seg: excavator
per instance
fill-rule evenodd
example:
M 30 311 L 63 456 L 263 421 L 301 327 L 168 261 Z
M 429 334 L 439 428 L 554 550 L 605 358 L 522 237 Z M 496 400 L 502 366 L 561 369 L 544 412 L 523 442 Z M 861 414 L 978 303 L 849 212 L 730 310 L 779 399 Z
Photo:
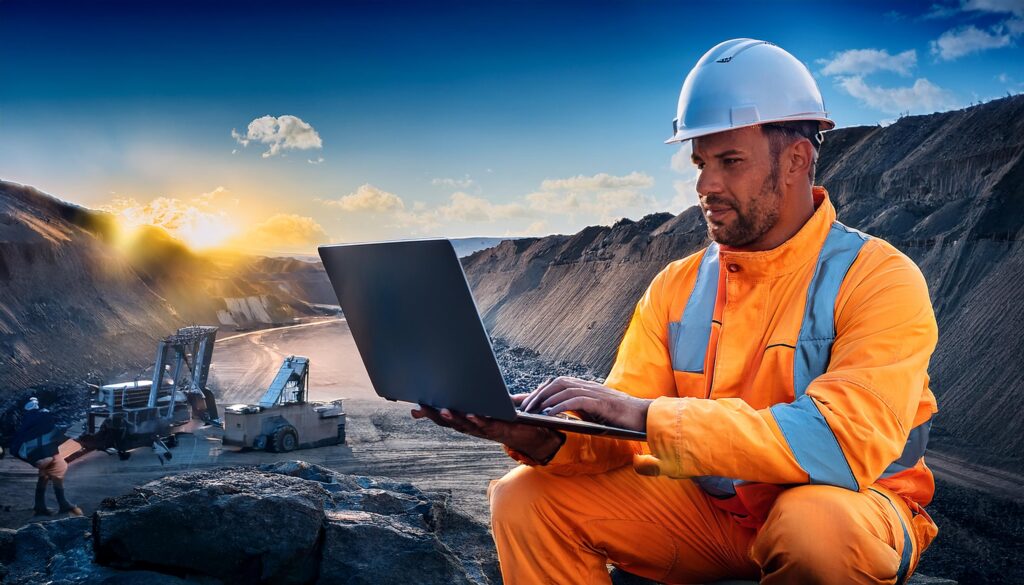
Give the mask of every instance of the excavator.
M 173 429 L 184 425 L 194 418 L 216 426 L 220 424 L 214 395 L 206 386 L 218 328 L 208 326 L 188 326 L 159 341 L 151 379 L 141 380 L 142 372 L 135 380 L 95 387 L 84 430 L 76 439 L 82 449 L 68 457 L 70 461 L 92 450 L 104 450 L 125 460 L 129 458 L 133 449 L 145 446 L 151 447 L 162 464 L 173 457 L 169 449 L 176 446 L 177 437 Z
M 257 405 L 235 404 L 224 408 L 223 431 L 223 444 L 235 447 L 276 452 L 287 452 L 297 449 L 345 443 L 345 414 L 342 407 L 342 400 L 327 402 L 309 402 L 308 397 L 310 360 L 306 357 L 293 355 L 286 358 L 269 387 Z

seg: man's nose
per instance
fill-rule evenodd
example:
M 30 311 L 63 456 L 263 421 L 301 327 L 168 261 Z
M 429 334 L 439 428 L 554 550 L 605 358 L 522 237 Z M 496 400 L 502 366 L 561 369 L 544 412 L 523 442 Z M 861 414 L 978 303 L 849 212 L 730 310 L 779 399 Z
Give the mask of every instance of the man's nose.
M 721 174 L 714 170 L 706 166 L 699 173 L 695 188 L 698 194 L 702 196 L 706 196 L 710 194 L 716 194 L 722 192 Z

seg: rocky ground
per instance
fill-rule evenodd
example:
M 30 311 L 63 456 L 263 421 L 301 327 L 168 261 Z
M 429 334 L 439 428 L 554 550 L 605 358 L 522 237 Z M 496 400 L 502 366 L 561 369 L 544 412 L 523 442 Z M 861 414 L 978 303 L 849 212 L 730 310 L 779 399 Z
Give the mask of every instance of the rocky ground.
M 0 529 L 0 581 L 14 585 L 47 583 L 104 584 L 116 583 L 335 584 L 487 584 L 501 581 L 486 526 L 450 508 L 448 494 L 423 492 L 410 484 L 381 478 L 345 475 L 298 460 L 267 465 L 202 471 L 170 476 L 141 486 L 130 493 L 104 500 L 92 518 L 74 518 L 31 524 L 17 531 Z
M 234 401 L 255 402 L 286 354 L 310 355 L 313 399 L 347 398 L 349 440 L 347 445 L 283 454 L 227 451 L 208 430 L 184 436 L 173 460 L 165 467 L 142 448 L 127 463 L 98 452 L 73 463 L 68 479 L 69 493 L 89 513 L 113 514 L 139 499 L 137 488 L 155 480 L 167 490 L 183 475 L 207 482 L 225 472 L 213 471 L 226 465 L 250 470 L 300 457 L 312 461 L 339 476 L 388 477 L 396 484 L 415 485 L 423 494 L 446 494 L 445 509 L 458 511 L 447 526 L 453 530 L 436 538 L 480 540 L 478 527 L 487 525 L 489 514 L 485 495 L 488 482 L 509 470 L 513 464 L 496 445 L 470 438 L 409 417 L 409 406 L 377 399 L 361 366 L 344 320 L 247 333 L 218 343 L 213 374 L 225 403 Z M 941 481 L 935 503 L 929 509 L 940 524 L 941 533 L 925 556 L 920 571 L 929 575 L 958 579 L 962 583 L 1024 583 L 1017 552 L 1024 544 L 1022 503 Z M 31 525 L 32 469 L 10 459 L 0 462 L 0 525 L 19 529 L 17 538 L 26 552 L 41 546 L 35 557 L 55 571 L 67 569 L 91 554 L 82 535 L 96 533 L 88 521 L 69 519 Z M 512 392 L 529 391 L 552 375 L 596 376 L 580 364 L 546 361 L 531 350 L 511 347 L 496 340 L 495 351 Z M 156 522 L 139 533 L 176 541 L 188 539 Z M 204 574 L 191 569 L 169 578 L 158 572 L 144 578 L 169 583 L 186 574 L 193 580 Z M 77 399 L 63 397 L 54 405 L 60 416 L 70 416 Z M 10 558 L 14 532 L 0 533 L 0 550 Z M 188 535 L 206 532 L 201 518 L 188 521 Z M 139 567 L 155 568 L 146 562 L 132 563 L 133 579 L 140 578 Z M 109 567 L 103 569 L 113 582 L 126 578 Z M 919 577 L 914 583 L 928 583 Z

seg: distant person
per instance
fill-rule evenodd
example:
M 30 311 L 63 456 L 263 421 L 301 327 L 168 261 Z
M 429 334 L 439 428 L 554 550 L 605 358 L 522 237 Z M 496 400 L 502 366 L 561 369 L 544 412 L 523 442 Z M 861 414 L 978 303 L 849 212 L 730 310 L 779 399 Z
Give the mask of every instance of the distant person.
M 64 478 L 69 465 L 59 453 L 59 445 L 65 441 L 64 434 L 57 427 L 55 418 L 49 410 L 40 408 L 37 397 L 31 397 L 24 406 L 25 412 L 20 426 L 11 442 L 11 450 L 15 455 L 36 467 L 39 473 L 35 493 L 35 502 L 34 511 L 36 516 L 49 516 L 55 513 L 46 507 L 46 490 L 48 482 L 52 482 L 60 513 L 68 513 L 74 516 L 79 516 L 83 514 L 81 509 L 66 499 L 64 487 Z
M 937 410 L 926 370 L 937 340 L 937 327 L 925 280 L 915 263 L 886 242 L 841 225 L 825 188 L 813 185 L 821 133 L 834 127 L 808 68 L 780 47 L 761 41 L 735 38 L 707 51 L 684 81 L 671 143 L 692 141 L 692 159 L 700 173 L 696 186 L 711 245 L 664 268 L 639 301 L 608 377 L 603 384 L 562 376 L 517 399 L 528 410 L 573 411 L 581 417 L 648 433 L 645 443 L 567 433 L 421 407 L 412 414 L 469 434 L 501 442 L 522 464 L 490 487 L 493 531 L 505 584 L 608 583 L 607 564 L 665 583 L 701 583 L 732 578 L 760 579 L 763 584 L 905 583 L 938 529 L 923 508 L 933 496 L 935 482 L 923 459 L 931 418 Z

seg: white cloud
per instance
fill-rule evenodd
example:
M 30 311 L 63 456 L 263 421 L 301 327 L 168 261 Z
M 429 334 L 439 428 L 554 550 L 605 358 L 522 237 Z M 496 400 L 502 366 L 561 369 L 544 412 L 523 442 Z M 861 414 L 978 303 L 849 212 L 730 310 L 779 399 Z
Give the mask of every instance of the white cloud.
M 372 212 L 381 213 L 404 209 L 405 205 L 400 197 L 370 184 L 364 184 L 354 192 L 334 200 L 317 199 L 321 204 L 340 208 L 345 211 L 356 212 Z
M 547 222 L 544 220 L 540 220 L 532 223 L 525 228 L 523 235 L 542 237 L 550 233 Z
M 279 213 L 272 216 L 266 220 L 255 225 L 231 243 L 236 246 L 262 249 L 285 250 L 308 249 L 320 244 L 326 243 L 329 239 L 327 234 L 323 227 L 312 218 L 300 215 Z
M 526 195 L 525 199 L 529 208 L 541 213 L 574 218 L 580 216 L 592 218 L 603 224 L 610 224 L 624 217 L 637 217 L 663 210 L 656 199 L 642 190 L 654 185 L 654 179 L 645 173 L 633 172 L 623 176 L 600 173 L 590 176 L 579 175 L 562 179 L 548 179 L 541 182 L 540 190 Z
M 231 131 L 231 135 L 233 139 L 244 147 L 247 147 L 250 141 L 243 135 L 237 132 L 237 130 L 233 128 Z M 232 151 L 237 153 L 237 149 Z
M 467 173 L 462 179 L 448 178 L 436 178 L 432 179 L 431 184 L 434 186 L 438 186 L 464 190 L 473 188 L 477 186 L 477 183 Z
M 668 204 L 668 209 L 674 213 L 678 213 L 690 207 L 698 204 L 698 195 L 696 191 L 696 184 L 700 173 L 692 162 L 692 143 L 688 141 L 682 145 L 671 157 L 670 166 L 673 171 L 682 176 L 673 182 L 673 187 L 675 195 Z
M 188 198 L 168 197 L 158 197 L 144 203 L 132 197 L 113 198 L 109 203 L 99 206 L 100 210 L 116 215 L 127 233 L 145 225 L 160 227 L 174 237 L 184 241 L 195 248 L 206 248 L 219 245 L 239 232 L 235 219 L 225 208 L 238 205 L 238 199 L 228 198 L 229 191 L 221 185 L 212 191 Z
M 500 221 L 508 222 L 519 219 L 534 219 L 538 217 L 538 213 L 519 202 L 505 203 L 494 203 L 484 198 L 461 192 L 456 192 L 451 195 L 448 201 L 441 205 L 433 207 L 418 201 L 413 204 L 411 212 L 404 209 L 394 210 L 391 216 L 392 222 L 387 227 L 414 228 L 417 233 L 425 233 L 449 226 L 486 223 L 491 224 Z
M 960 7 L 956 5 L 932 4 L 926 14 L 924 14 L 922 18 L 927 19 L 944 19 L 952 17 L 960 12 Z
M 321 156 L 316 159 L 307 159 L 307 163 L 317 165 L 323 163 L 325 159 Z
M 436 216 L 447 221 L 465 221 L 488 222 L 519 217 L 528 217 L 532 215 L 523 205 L 518 203 L 496 204 L 491 202 L 486 199 L 461 192 L 457 192 L 451 195 L 449 202 L 435 210 Z
M 319 200 L 322 204 L 350 211 L 371 211 L 379 214 L 380 223 L 373 226 L 364 218 L 349 213 L 336 219 L 343 224 L 347 238 L 380 237 L 376 229 L 385 228 L 395 235 L 439 236 L 469 235 L 483 231 L 494 234 L 496 225 L 510 235 L 553 233 L 573 233 L 585 225 L 603 224 L 609 225 L 624 217 L 637 218 L 667 209 L 667 198 L 660 200 L 646 192 L 655 180 L 641 171 L 619 176 L 603 173 L 548 179 L 541 182 L 536 191 L 501 201 L 460 190 L 453 193 L 445 200 L 435 202 L 405 201 L 397 195 L 383 191 L 372 185 L 364 185 L 354 192 L 335 200 Z M 440 186 L 450 186 L 444 178 L 435 181 Z
M 952 17 L 963 12 L 978 12 L 998 14 L 1012 14 L 1019 17 L 1024 15 L 1024 3 L 1019 0 L 960 0 L 960 3 L 944 4 L 938 3 L 932 4 L 927 13 L 923 15 L 923 19 L 943 19 Z
M 839 78 L 839 85 L 848 93 L 870 107 L 886 113 L 895 114 L 906 112 L 917 113 L 929 113 L 952 108 L 958 105 L 951 92 L 936 85 L 924 78 L 918 78 L 912 86 L 906 87 L 884 88 L 867 84 L 860 76 Z
M 247 147 L 250 142 L 257 142 L 269 145 L 269 149 L 261 155 L 264 159 L 277 155 L 283 150 L 296 149 L 300 150 L 317 149 L 322 148 L 322 141 L 318 133 L 312 126 L 296 116 L 290 115 L 283 115 L 277 118 L 267 115 L 250 121 L 245 136 L 232 129 L 231 135 L 242 147 Z
M 563 179 L 547 179 L 542 182 L 541 189 L 545 191 L 565 190 L 582 191 L 633 188 L 644 188 L 652 186 L 654 182 L 653 178 L 645 174 L 634 171 L 624 176 L 617 176 L 606 173 L 599 173 L 592 176 L 579 175 Z
M 672 156 L 670 162 L 670 168 L 677 173 L 688 175 L 695 175 L 697 171 L 692 159 L 692 142 L 688 141 L 681 145 L 678 149 Z
M 972 53 L 1011 45 L 1011 36 L 1008 32 L 1003 34 L 1004 27 L 998 25 L 990 31 L 981 30 L 973 25 L 969 25 L 944 32 L 938 39 L 930 43 L 932 54 L 938 56 L 941 60 L 951 61 Z
M 1024 16 L 1024 3 L 1019 0 L 961 0 L 961 9 L 965 11 L 976 11 L 996 13 L 1009 13 L 1018 16 Z
M 693 206 L 699 205 L 699 198 L 696 189 L 696 180 L 677 180 L 673 182 L 673 186 L 675 193 L 675 197 L 669 202 L 669 210 L 675 213 L 678 213 Z
M 838 53 L 831 59 L 818 59 L 818 63 L 824 66 L 821 71 L 824 75 L 866 75 L 878 71 L 891 71 L 908 77 L 917 62 L 916 50 L 911 49 L 891 56 L 886 49 L 853 49 Z

